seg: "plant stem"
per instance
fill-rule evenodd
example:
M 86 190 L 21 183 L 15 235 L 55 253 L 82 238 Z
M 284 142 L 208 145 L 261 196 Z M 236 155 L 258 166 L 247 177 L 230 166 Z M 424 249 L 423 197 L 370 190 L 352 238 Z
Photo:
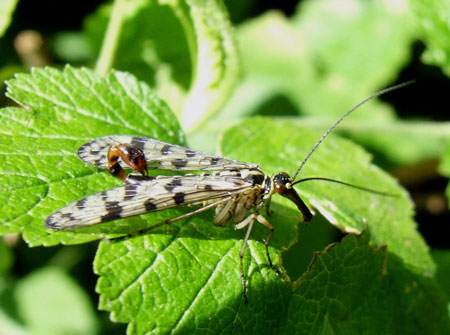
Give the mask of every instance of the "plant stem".
M 104 76 L 111 70 L 115 57 L 121 32 L 123 24 L 124 15 L 126 11 L 124 9 L 126 0 L 115 0 L 112 7 L 111 16 L 107 27 L 99 57 L 96 66 L 95 70 L 98 75 Z

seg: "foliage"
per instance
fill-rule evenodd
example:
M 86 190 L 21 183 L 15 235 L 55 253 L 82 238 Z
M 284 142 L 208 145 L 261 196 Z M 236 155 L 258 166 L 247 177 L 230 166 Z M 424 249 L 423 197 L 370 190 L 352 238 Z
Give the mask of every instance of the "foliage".
M 100 240 L 94 261 L 100 309 L 108 312 L 112 321 L 126 323 L 128 334 L 203 333 L 315 334 L 320 333 L 445 333 L 450 331 L 447 282 L 448 249 L 432 250 L 418 232 L 413 203 L 408 193 L 394 178 L 372 163 L 372 155 L 350 140 L 331 134 L 308 161 L 299 178 L 318 176 L 336 179 L 389 193 L 388 197 L 322 181 L 307 181 L 295 187 L 316 215 L 308 227 L 298 223 L 300 215 L 293 204 L 274 196 L 269 219 L 276 229 L 268 251 L 282 274 L 278 277 L 268 264 L 263 241 L 269 232 L 260 224 L 254 229 L 244 258 L 249 304 L 243 304 L 238 258 L 244 232 L 228 227 L 214 227 L 210 211 L 150 233 L 118 241 L 107 240 L 190 211 L 182 208 L 133 217 L 68 232 L 55 232 L 43 227 L 46 216 L 76 199 L 122 184 L 107 172 L 83 165 L 76 154 L 78 147 L 94 138 L 112 134 L 134 134 L 218 153 L 237 160 L 257 163 L 269 176 L 284 170 L 292 174 L 320 136 L 349 107 L 391 82 L 410 59 L 410 47 L 434 21 L 438 28 L 426 30 L 427 54 L 449 53 L 440 21 L 434 18 L 444 8 L 431 0 L 426 8 L 416 3 L 345 0 L 303 1 L 290 18 L 274 10 L 252 17 L 233 28 L 226 8 L 220 0 L 196 1 L 115 0 L 85 18 L 83 31 L 73 40 L 74 34 L 59 35 L 56 43 L 92 46 L 80 53 L 91 58 L 83 63 L 96 65 L 95 70 L 68 65 L 32 69 L 29 73 L 18 73 L 7 81 L 7 97 L 16 104 L 0 109 L 0 172 L 2 209 L 0 231 L 3 235 L 20 234 L 28 246 L 53 254 L 51 246 L 62 244 L 75 246 L 57 248 L 55 256 L 43 255 L 25 277 L 16 279 L 12 265 L 15 257 L 7 238 L 0 246 L 0 333 L 16 334 L 85 334 L 121 332 L 95 314 L 79 278 L 73 280 L 71 270 L 85 256 L 77 255 L 86 242 Z M 366 147 L 390 167 L 410 165 L 432 159 L 442 159 L 440 174 L 449 176 L 450 123 L 425 120 L 402 120 L 389 104 L 374 100 L 354 113 L 335 129 Z M 12 14 L 4 12 L 2 22 L 7 26 Z M 60 48 L 53 49 L 60 57 L 69 54 Z M 444 57 L 437 64 L 448 72 Z M 351 233 L 339 239 L 337 232 Z M 308 248 L 299 250 L 297 240 Z

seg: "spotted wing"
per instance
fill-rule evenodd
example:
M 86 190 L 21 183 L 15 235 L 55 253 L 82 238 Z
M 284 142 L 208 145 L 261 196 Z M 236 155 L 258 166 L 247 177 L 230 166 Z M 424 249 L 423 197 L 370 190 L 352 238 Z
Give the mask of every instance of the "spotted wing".
M 149 169 L 161 169 L 178 171 L 209 170 L 233 170 L 247 168 L 258 168 L 257 165 L 237 161 L 171 144 L 153 139 L 149 138 L 129 135 L 113 135 L 98 138 L 80 147 L 78 151 L 78 156 L 86 163 L 99 168 L 108 168 L 107 151 L 113 145 L 124 143 L 131 144 L 143 150 L 147 161 L 147 165 Z
M 173 177 L 165 176 L 160 176 L 154 179 L 141 180 L 137 182 L 129 182 L 119 187 L 91 195 L 74 202 L 50 215 L 46 221 L 46 227 L 57 230 L 68 230 L 141 214 L 184 205 L 200 204 L 204 201 L 219 199 L 250 189 L 255 184 L 240 177 L 237 172 L 234 177 L 230 171 L 227 176 L 217 174 L 204 176 L 194 175 L 177 176 Z

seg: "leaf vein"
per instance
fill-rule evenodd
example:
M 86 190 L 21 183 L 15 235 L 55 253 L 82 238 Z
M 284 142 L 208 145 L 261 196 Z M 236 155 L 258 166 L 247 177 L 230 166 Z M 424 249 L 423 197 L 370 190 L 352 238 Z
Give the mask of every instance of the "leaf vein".
M 196 303 L 201 296 L 203 291 L 207 288 L 208 285 L 212 280 L 213 279 L 217 269 L 226 261 L 226 259 L 225 255 L 229 254 L 232 249 L 234 249 L 235 245 L 241 241 L 239 240 L 236 244 L 232 245 L 216 265 L 212 271 L 211 271 L 209 276 L 207 277 L 205 282 L 201 287 L 200 289 L 190 302 L 188 306 L 186 306 L 185 311 L 180 315 L 179 319 L 174 321 L 174 326 L 171 331 L 171 333 L 177 333 L 177 327 L 180 326 L 184 319 L 187 317 L 191 307 Z

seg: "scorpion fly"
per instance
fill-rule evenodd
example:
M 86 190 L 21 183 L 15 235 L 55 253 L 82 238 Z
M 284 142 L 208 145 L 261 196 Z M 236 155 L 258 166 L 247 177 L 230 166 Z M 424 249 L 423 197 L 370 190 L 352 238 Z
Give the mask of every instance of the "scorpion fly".
M 224 226 L 231 221 L 235 229 L 247 229 L 239 255 L 240 259 L 240 272 L 244 302 L 247 303 L 246 286 L 243 264 L 243 259 L 249 237 L 256 221 L 268 228 L 268 234 L 264 242 L 269 265 L 279 275 L 279 271 L 273 266 L 268 247 L 275 227 L 259 212 L 264 206 L 268 207 L 273 194 L 278 194 L 291 200 L 298 208 L 306 222 L 312 219 L 311 211 L 294 189 L 294 185 L 309 180 L 323 180 L 338 183 L 381 195 L 385 193 L 327 178 L 315 177 L 295 180 L 301 170 L 320 144 L 339 123 L 361 105 L 374 98 L 412 83 L 407 82 L 379 91 L 356 105 L 339 118 L 319 139 L 299 166 L 292 178 L 284 171 L 272 177 L 265 174 L 258 165 L 234 160 L 163 142 L 154 139 L 129 135 L 113 135 L 98 138 L 80 147 L 77 155 L 86 163 L 95 167 L 106 169 L 113 175 L 124 181 L 122 186 L 91 195 L 74 202 L 50 215 L 46 220 L 46 227 L 56 230 L 69 230 L 142 214 L 180 206 L 201 206 L 194 210 L 130 234 L 124 237 L 136 235 L 192 216 L 210 209 L 215 208 L 213 223 L 218 226 Z M 199 175 L 189 174 L 149 177 L 148 169 L 160 169 L 180 172 L 197 170 L 204 172 Z M 123 168 L 123 164 L 140 173 L 127 175 Z

